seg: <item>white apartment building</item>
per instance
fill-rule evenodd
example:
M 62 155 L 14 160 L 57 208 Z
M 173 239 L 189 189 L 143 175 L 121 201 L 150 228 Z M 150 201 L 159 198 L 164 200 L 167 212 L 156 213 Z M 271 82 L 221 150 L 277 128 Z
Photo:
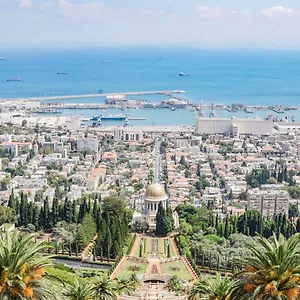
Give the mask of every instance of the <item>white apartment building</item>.
M 215 187 L 206 187 L 203 192 L 203 195 L 201 199 L 203 203 L 207 204 L 210 202 L 215 204 L 213 205 L 218 205 L 222 203 L 222 195 L 220 189 Z
M 271 135 L 273 131 L 273 120 L 266 120 L 255 118 L 251 119 L 243 118 L 245 119 L 239 118 L 209 118 L 201 117 L 196 113 L 196 120 L 195 129 L 196 133 L 217 134 L 233 134 L 234 136 L 241 135 Z
M 96 138 L 86 138 L 82 137 L 77 139 L 77 150 L 80 151 L 90 150 L 96 152 L 98 152 L 99 142 L 100 141 Z
M 252 189 L 247 192 L 247 206 L 248 210 L 258 210 L 262 215 L 271 217 L 275 214 L 283 213 L 288 214 L 289 200 L 290 200 L 289 195 L 287 191 L 279 190 L 268 190 Z
M 130 130 L 118 127 L 114 131 L 114 140 L 118 142 L 121 141 L 128 142 L 137 141 L 141 141 L 143 138 L 143 132 L 141 131 Z

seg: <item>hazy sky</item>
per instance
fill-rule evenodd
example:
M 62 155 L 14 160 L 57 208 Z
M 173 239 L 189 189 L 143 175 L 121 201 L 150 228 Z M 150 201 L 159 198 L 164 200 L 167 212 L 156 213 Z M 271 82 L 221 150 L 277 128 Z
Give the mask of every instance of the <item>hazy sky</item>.
M 0 0 L 0 46 L 47 46 L 52 45 L 75 46 L 154 45 L 222 46 L 300 47 L 300 0 L 283 0 L 279 1 L 269 0 L 101 0 Z

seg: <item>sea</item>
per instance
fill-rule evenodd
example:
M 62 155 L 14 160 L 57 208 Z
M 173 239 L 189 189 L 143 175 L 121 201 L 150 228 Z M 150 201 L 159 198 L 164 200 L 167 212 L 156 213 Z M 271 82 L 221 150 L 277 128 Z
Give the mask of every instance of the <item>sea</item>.
M 0 61 L 0 99 L 52 96 L 98 93 L 118 93 L 136 91 L 185 90 L 182 96 L 191 101 L 198 102 L 202 100 L 205 105 L 210 105 L 212 99 L 217 104 L 241 103 L 251 105 L 300 105 L 300 51 L 279 49 L 203 49 L 179 47 L 123 47 L 119 48 L 79 49 L 11 49 L 0 50 L 0 57 L 6 58 Z M 181 109 L 173 111 L 166 109 L 146 109 L 121 111 L 117 109 L 109 109 L 104 111 L 94 110 L 69 110 L 61 110 L 61 115 L 81 115 L 87 118 L 103 114 L 122 114 L 134 117 L 146 118 L 146 120 L 130 121 L 130 125 L 193 125 L 195 112 Z M 233 113 L 222 110 L 217 110 L 217 115 L 221 117 L 266 117 L 271 111 L 263 110 L 250 114 L 240 111 Z M 129 99 L 140 99 L 152 102 L 159 102 L 170 98 L 167 96 L 157 95 L 145 96 L 130 96 Z M 68 103 L 104 103 L 105 97 L 96 99 L 72 99 L 58 101 Z M 300 121 L 300 110 L 287 112 L 277 116 L 284 119 L 294 118 Z M 117 124 L 122 126 L 123 122 L 108 121 L 103 125 Z M 6 81 L 14 78 L 21 78 L 21 81 Z M 191 76 L 179 76 L 180 71 Z M 57 75 L 58 72 L 69 74 Z M 107 61 L 111 63 L 100 63 Z

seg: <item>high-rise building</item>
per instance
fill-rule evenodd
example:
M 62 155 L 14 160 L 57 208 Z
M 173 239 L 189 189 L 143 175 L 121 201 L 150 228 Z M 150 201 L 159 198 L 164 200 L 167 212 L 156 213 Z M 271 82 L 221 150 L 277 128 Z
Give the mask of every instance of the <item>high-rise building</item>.
M 252 189 L 247 192 L 247 206 L 248 210 L 258 210 L 262 215 L 271 217 L 275 214 L 283 213 L 288 215 L 289 199 L 289 195 L 287 191 L 279 190 L 268 190 Z

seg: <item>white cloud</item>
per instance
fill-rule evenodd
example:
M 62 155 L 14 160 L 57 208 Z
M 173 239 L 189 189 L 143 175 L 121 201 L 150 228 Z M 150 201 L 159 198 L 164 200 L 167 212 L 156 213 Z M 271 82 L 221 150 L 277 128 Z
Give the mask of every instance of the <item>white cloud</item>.
M 56 6 L 56 3 L 52 1 L 44 1 L 46 2 L 42 2 L 40 5 L 41 8 L 43 9 L 47 9 L 52 8 Z
M 221 8 L 218 6 L 197 6 L 196 8 L 196 12 L 199 17 L 202 18 L 217 18 L 221 16 L 222 12 Z
M 266 16 L 272 18 L 270 17 L 279 16 L 287 16 L 292 15 L 297 13 L 298 12 L 290 8 L 286 8 L 282 6 L 273 6 L 275 7 L 268 8 L 261 11 L 261 15 Z
M 58 0 L 57 5 L 58 11 L 62 14 L 67 17 L 74 18 L 82 19 L 85 18 L 98 18 L 103 13 L 105 9 L 105 5 L 101 2 L 88 3 L 84 4 L 75 4 L 70 2 L 66 0 Z
M 33 0 L 17 0 L 18 3 L 20 7 L 27 7 L 32 6 L 33 2 Z

